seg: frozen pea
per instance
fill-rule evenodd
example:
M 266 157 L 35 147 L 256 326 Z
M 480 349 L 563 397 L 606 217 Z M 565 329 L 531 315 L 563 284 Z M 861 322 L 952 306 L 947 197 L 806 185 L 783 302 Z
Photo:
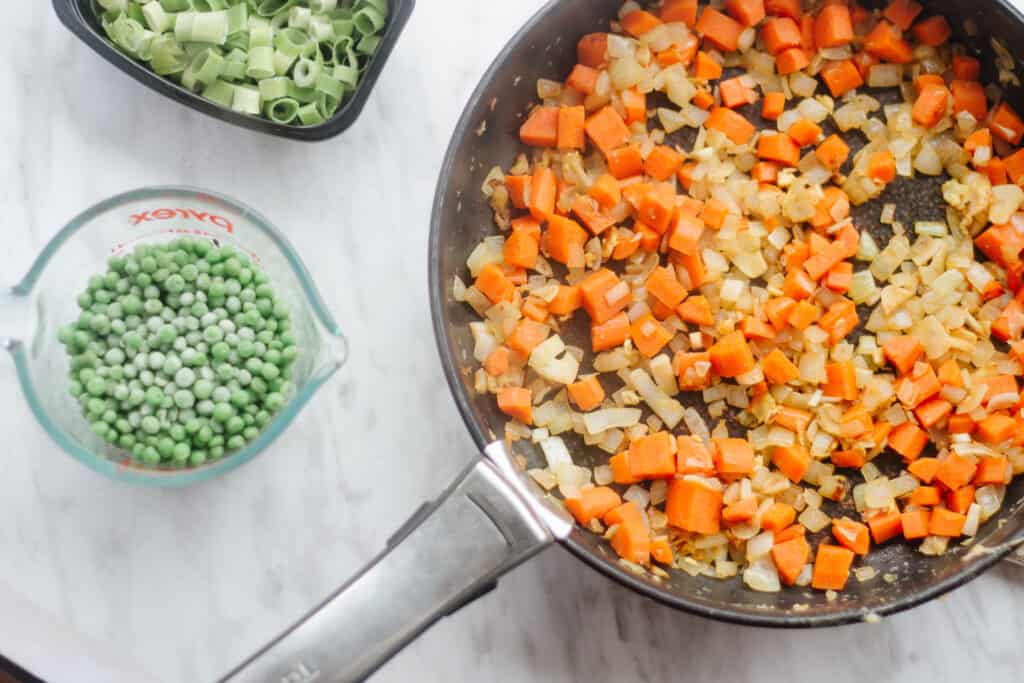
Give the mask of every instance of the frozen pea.
M 193 387 L 193 391 L 196 397 L 201 400 L 209 398 L 213 393 L 215 387 L 212 382 L 206 379 L 201 379 L 197 381 Z
M 173 376 L 182 369 L 183 363 L 178 355 L 168 355 L 161 369 L 162 373 L 167 376 Z
M 180 389 L 174 393 L 174 402 L 177 407 L 183 409 L 189 409 L 193 407 L 195 403 L 195 397 L 193 393 L 185 389 Z
M 233 411 L 230 405 L 224 402 L 220 402 L 215 404 L 212 416 L 218 422 L 224 423 L 233 415 Z
M 160 428 L 160 422 L 155 416 L 148 416 L 143 418 L 141 426 L 146 433 L 155 434 L 159 432 Z
M 94 396 L 103 396 L 106 392 L 107 386 L 105 380 L 97 376 L 89 380 L 86 385 L 86 390 L 89 395 Z
M 189 368 L 182 368 L 175 374 L 174 379 L 175 383 L 180 387 L 184 388 L 191 387 L 194 383 L 196 379 L 195 372 Z

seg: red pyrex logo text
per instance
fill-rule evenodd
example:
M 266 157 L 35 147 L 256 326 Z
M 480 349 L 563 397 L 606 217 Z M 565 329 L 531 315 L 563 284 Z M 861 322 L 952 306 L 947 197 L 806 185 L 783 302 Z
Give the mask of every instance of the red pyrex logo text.
M 224 217 L 190 209 L 178 209 L 163 208 L 131 215 L 134 227 L 144 222 L 159 221 L 175 219 L 197 220 L 201 222 L 208 222 L 233 234 L 233 224 Z

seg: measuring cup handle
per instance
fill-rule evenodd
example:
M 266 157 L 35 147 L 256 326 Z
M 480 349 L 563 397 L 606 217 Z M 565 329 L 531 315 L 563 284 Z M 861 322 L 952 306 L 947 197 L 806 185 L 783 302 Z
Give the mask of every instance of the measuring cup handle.
M 506 455 L 503 462 L 484 457 L 473 463 L 439 500 L 423 505 L 390 540 L 386 550 L 332 596 L 241 665 L 221 679 L 221 683 L 303 683 L 309 681 L 339 683 L 363 680 L 436 621 L 495 587 L 497 578 L 568 532 L 572 525 L 555 513 L 544 510 L 519 478 L 509 470 Z
M 24 339 L 29 327 L 30 306 L 28 297 L 11 288 L 0 287 L 0 348 L 12 350 L 17 345 L 19 341 Z

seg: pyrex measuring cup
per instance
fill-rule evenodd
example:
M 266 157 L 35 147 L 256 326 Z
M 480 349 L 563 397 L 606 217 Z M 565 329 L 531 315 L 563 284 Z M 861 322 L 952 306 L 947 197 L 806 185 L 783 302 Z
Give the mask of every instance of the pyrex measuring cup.
M 223 196 L 186 187 L 157 187 L 134 190 L 106 200 L 79 214 L 50 241 L 22 281 L 10 289 L 0 291 L 0 345 L 12 352 L 20 385 L 36 418 L 56 443 L 76 459 L 95 470 L 116 479 L 162 486 L 174 486 L 205 480 L 243 464 L 265 449 L 287 426 L 321 385 L 342 365 L 348 353 L 345 340 L 292 246 L 265 218 L 243 204 Z M 245 448 L 193 469 L 145 468 L 135 463 L 128 453 L 107 444 L 94 434 L 69 391 L 69 360 L 57 337 L 58 328 L 78 318 L 77 295 L 86 288 L 88 277 L 105 271 L 108 257 L 128 253 L 140 244 L 165 242 L 184 236 L 230 245 L 248 255 L 268 275 L 279 297 L 289 306 L 298 353 L 293 369 L 294 394 L 260 436 Z

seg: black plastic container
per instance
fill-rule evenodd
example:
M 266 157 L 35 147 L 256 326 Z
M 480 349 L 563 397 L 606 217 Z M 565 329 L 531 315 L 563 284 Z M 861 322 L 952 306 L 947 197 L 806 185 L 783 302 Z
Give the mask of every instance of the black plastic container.
M 135 80 L 177 102 L 203 113 L 231 124 L 272 135 L 305 141 L 320 141 L 336 136 L 353 124 L 361 112 L 372 89 L 413 10 L 415 0 L 390 0 L 387 23 L 379 45 L 354 93 L 345 100 L 331 119 L 314 126 L 294 126 L 281 124 L 256 116 L 236 112 L 204 98 L 152 72 L 147 65 L 136 61 L 122 52 L 109 41 L 91 7 L 91 0 L 53 0 L 53 5 L 60 20 L 65 26 L 102 57 Z

